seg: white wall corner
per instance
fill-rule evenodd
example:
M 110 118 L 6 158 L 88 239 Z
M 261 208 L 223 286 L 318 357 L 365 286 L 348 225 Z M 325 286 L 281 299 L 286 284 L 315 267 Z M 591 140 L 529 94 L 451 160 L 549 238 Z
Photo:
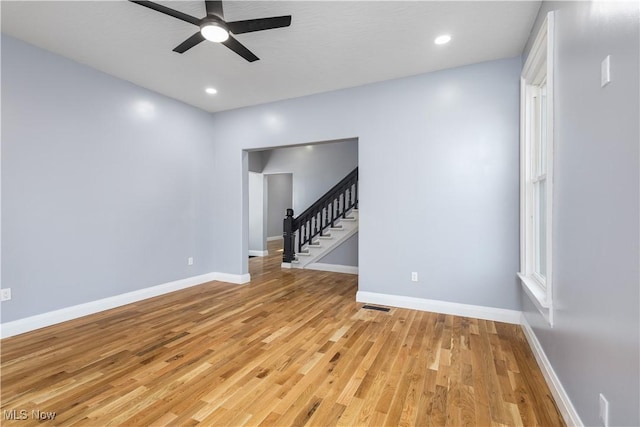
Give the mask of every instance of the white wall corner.
M 237 284 L 245 284 L 250 282 L 250 273 L 244 274 L 238 274 L 220 273 L 216 273 L 216 278 L 215 280 L 228 283 Z
M 468 317 L 514 324 L 520 324 L 521 318 L 521 311 L 498 308 L 465 304 L 396 295 L 357 291 L 356 298 L 357 302 L 377 304 L 395 307 L 412 309 L 424 311 Z
M 522 329 L 532 351 L 541 369 L 542 373 L 558 407 L 567 425 L 580 427 L 584 426 L 578 414 L 560 380 L 553 368 L 533 330 L 523 312 L 521 318 L 521 322 Z
M 267 241 L 273 241 L 282 240 L 283 238 L 283 236 L 281 235 L 277 236 L 273 236 L 267 237 Z
M 5 338 L 86 316 L 168 293 L 213 281 L 219 281 L 236 284 L 244 284 L 250 282 L 250 274 L 242 274 L 242 275 L 212 272 L 206 274 L 190 277 L 126 293 L 48 312 L 0 324 L 0 338 Z

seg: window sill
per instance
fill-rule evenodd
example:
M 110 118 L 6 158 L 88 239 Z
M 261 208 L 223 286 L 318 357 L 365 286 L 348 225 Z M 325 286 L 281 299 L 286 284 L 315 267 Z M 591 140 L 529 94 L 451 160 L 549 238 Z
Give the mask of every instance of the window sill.
M 545 290 L 532 278 L 521 273 L 517 273 L 518 276 L 522 284 L 523 288 L 542 316 L 546 319 L 550 326 L 553 326 L 553 321 L 552 304 L 549 303 Z

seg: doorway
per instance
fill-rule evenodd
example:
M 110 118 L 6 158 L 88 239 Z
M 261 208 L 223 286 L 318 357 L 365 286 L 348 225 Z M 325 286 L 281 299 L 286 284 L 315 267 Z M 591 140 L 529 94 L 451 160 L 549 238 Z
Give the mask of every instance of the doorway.
M 249 204 L 249 240 L 248 253 L 249 257 L 256 256 L 268 256 L 268 249 L 267 242 L 281 240 L 283 232 L 283 220 L 285 216 L 286 209 L 293 206 L 293 177 L 292 173 L 263 174 L 250 171 L 248 184 Z
M 274 249 L 275 243 L 282 244 L 283 222 L 286 209 L 293 208 L 295 216 L 299 215 L 355 169 L 358 165 L 358 138 L 347 139 L 297 145 L 248 150 L 244 151 L 245 171 L 245 207 L 247 215 L 245 219 L 245 243 L 249 256 L 264 256 L 269 254 L 269 244 Z M 342 242 L 323 258 L 319 258 L 315 264 L 324 264 L 323 268 L 333 271 L 344 270 L 357 271 L 358 259 L 358 232 L 348 241 Z M 249 259 L 245 253 L 245 263 Z

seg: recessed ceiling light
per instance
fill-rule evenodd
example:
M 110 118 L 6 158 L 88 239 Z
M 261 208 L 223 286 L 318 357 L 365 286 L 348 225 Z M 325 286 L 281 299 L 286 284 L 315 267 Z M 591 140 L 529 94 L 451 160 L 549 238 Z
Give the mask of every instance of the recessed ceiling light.
M 435 44 L 440 45 L 448 43 L 451 39 L 451 36 L 449 35 L 440 35 L 442 36 L 438 36 L 434 41 Z
M 217 94 L 217 90 L 215 88 L 209 87 L 205 89 L 205 92 L 211 95 Z

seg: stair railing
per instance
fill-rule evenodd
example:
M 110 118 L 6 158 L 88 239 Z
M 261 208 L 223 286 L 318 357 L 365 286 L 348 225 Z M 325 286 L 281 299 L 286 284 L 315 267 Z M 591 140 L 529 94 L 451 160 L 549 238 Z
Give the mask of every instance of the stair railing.
M 348 211 L 358 207 L 358 168 L 356 168 L 296 218 L 293 217 L 294 213 L 293 209 L 287 209 L 283 227 L 284 248 L 283 255 L 283 262 L 290 263 L 295 259 L 296 249 L 300 253 L 304 244 L 310 244 L 317 235 L 323 236 L 327 228 L 335 226 L 335 222 L 341 218 L 345 218 Z

